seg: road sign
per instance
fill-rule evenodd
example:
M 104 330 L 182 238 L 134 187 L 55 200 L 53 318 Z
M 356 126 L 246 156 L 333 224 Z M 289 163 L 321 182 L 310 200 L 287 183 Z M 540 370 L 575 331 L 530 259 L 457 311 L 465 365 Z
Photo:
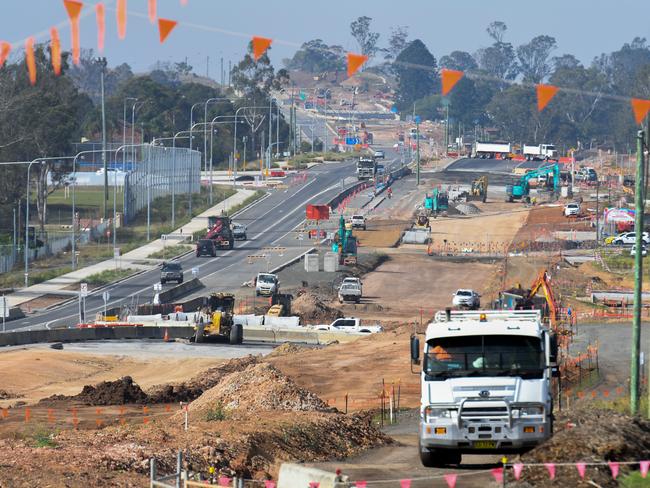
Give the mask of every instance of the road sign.
M 195 277 L 198 275 L 199 269 L 198 267 L 193 267 L 191 270 L 191 272 L 194 278 Z
M 103 300 L 104 302 L 108 302 L 110 299 L 110 295 L 109 291 L 104 291 L 102 295 Z
M 116 259 L 120 257 L 120 248 L 114 248 L 114 258 Z
M 161 240 L 167 240 L 167 238 L 168 236 L 164 234 L 161 235 Z
M 154 291 L 156 291 L 157 292 L 162 290 L 162 285 L 161 283 L 158 283 L 154 284 Z
M 3 297 L 0 297 L 0 315 L 4 318 L 9 317 L 10 308 L 8 302 L 7 298 L 5 296 L 1 296 Z
M 80 293 L 81 297 L 85 297 L 84 298 L 88 296 L 88 284 L 84 282 L 80 284 Z

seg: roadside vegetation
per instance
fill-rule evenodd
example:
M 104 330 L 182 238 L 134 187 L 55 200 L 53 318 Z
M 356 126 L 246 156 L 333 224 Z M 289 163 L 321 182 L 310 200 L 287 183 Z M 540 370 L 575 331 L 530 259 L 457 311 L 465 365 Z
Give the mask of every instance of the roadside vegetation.
M 97 287 L 105 285 L 127 277 L 136 272 L 136 269 L 126 268 L 120 268 L 122 269 L 106 270 L 89 276 L 83 280 L 85 282 L 92 286 Z
M 165 246 L 162 250 L 152 253 L 148 255 L 148 259 L 170 259 L 183 254 L 191 250 L 191 246 L 187 245 L 179 244 L 181 245 L 175 245 Z
M 295 156 L 287 161 L 287 166 L 291 169 L 302 169 L 307 168 L 308 163 L 318 161 L 316 160 L 327 161 L 342 161 L 348 159 L 358 158 L 362 153 L 357 151 L 353 152 L 335 152 L 329 151 L 327 152 L 313 152 L 315 153 L 306 152 Z

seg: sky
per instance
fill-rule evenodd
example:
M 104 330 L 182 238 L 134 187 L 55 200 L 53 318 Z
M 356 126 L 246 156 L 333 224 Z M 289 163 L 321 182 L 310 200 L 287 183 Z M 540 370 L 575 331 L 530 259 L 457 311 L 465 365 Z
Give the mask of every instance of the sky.
M 111 67 L 126 61 L 137 72 L 147 71 L 156 61 L 188 61 L 198 74 L 211 76 L 219 81 L 221 57 L 227 69 L 229 59 L 235 64 L 243 55 L 250 36 L 255 35 L 275 39 L 270 54 L 273 64 L 280 67 L 282 59 L 291 57 L 300 44 L 308 40 L 318 38 L 329 44 L 339 44 L 349 51 L 358 52 L 358 46 L 350 34 L 350 22 L 362 14 L 371 17 L 373 30 L 381 33 L 380 45 L 385 45 L 392 26 L 408 26 L 410 39 L 420 38 L 437 59 L 454 50 L 474 51 L 491 43 L 484 29 L 491 21 L 500 20 L 509 26 L 504 40 L 518 46 L 541 34 L 555 36 L 559 47 L 552 55 L 571 53 L 587 65 L 597 55 L 617 49 L 637 36 L 650 38 L 650 0 L 414 0 L 404 3 L 393 0 L 370 0 L 313 2 L 302 0 L 188 0 L 184 7 L 179 0 L 158 0 L 158 17 L 176 20 L 180 23 L 164 45 L 159 44 L 157 28 L 147 18 L 147 0 L 128 0 L 129 13 L 126 40 L 117 40 L 114 0 L 105 0 L 107 25 L 105 54 Z M 4 0 L 0 17 L 0 39 L 14 44 L 15 51 L 29 35 L 36 35 L 38 40 L 49 40 L 49 27 L 59 24 L 63 48 L 70 49 L 70 33 L 62 0 Z M 82 48 L 97 48 L 97 38 L 94 11 L 95 0 L 84 2 L 80 31 Z

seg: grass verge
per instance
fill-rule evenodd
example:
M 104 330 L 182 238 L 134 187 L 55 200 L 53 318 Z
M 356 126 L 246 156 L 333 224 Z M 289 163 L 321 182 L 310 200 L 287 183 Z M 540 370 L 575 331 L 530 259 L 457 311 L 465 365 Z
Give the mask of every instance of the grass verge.
M 191 246 L 185 245 L 171 245 L 169 246 L 165 246 L 162 250 L 154 252 L 147 256 L 148 259 L 170 259 L 185 253 L 191 250 Z
M 97 273 L 90 275 L 83 281 L 94 287 L 102 286 L 106 284 L 114 282 L 127 277 L 136 272 L 136 270 L 129 268 L 125 268 L 123 269 L 107 270 Z
M 363 153 L 359 152 L 315 152 L 313 153 L 303 153 L 295 156 L 287 162 L 288 167 L 294 169 L 302 169 L 307 167 L 308 163 L 321 158 L 325 161 L 342 161 L 348 159 L 356 159 Z
M 620 486 L 623 488 L 646 488 L 650 487 L 650 476 L 646 476 L 644 479 L 639 471 L 634 471 L 628 475 L 624 476 L 620 479 Z

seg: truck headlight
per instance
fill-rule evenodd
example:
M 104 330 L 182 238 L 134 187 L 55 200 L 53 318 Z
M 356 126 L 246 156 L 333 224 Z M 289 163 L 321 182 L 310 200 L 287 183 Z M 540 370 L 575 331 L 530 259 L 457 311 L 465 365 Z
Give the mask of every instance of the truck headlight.
M 451 418 L 451 411 L 446 408 L 439 408 L 430 406 L 425 408 L 424 412 L 425 420 L 428 420 L 434 418 Z
M 528 407 L 523 407 L 513 408 L 512 413 L 513 417 L 517 418 L 530 416 L 534 416 L 543 415 L 545 409 L 541 406 L 526 406 Z

